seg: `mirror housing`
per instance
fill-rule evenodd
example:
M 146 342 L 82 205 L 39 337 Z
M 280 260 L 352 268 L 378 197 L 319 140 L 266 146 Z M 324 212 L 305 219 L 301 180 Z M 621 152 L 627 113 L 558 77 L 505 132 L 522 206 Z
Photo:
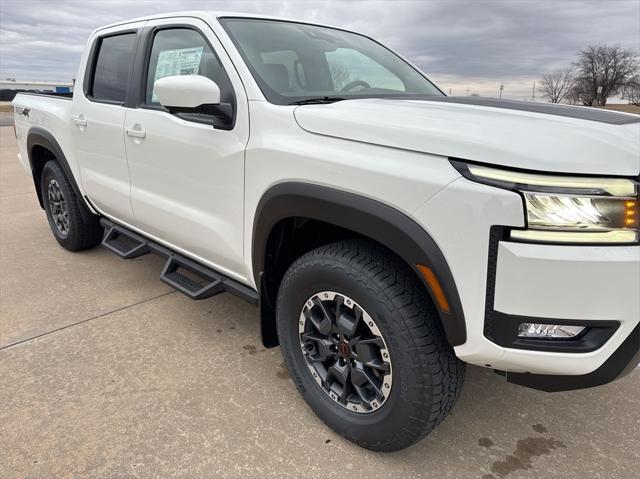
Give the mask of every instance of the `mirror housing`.
M 154 90 L 162 106 L 170 109 L 194 109 L 204 105 L 220 105 L 220 90 L 217 84 L 209 78 L 199 75 L 180 75 L 178 76 L 169 76 L 161 78 L 154 82 Z

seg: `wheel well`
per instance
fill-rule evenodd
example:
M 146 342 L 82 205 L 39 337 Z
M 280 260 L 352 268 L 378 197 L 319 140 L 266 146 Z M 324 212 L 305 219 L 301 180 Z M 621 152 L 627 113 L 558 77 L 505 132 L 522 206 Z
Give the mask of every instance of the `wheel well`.
M 45 164 L 51 160 L 55 160 L 62 169 L 66 177 L 69 181 L 80 206 L 80 213 L 84 221 L 88 223 L 97 221 L 97 216 L 89 208 L 80 190 L 65 156 L 63 151 L 51 133 L 39 127 L 34 127 L 29 130 L 27 138 L 27 149 L 35 187 L 40 204 L 44 209 L 43 194 L 41 190 L 41 178 Z
M 44 166 L 49 160 L 57 160 L 55 154 L 45 147 L 41 145 L 34 145 L 30 153 L 30 160 L 32 171 L 33 179 L 39 202 L 41 207 L 43 207 L 43 201 L 41 187 L 41 179 Z
M 306 253 L 318 247 L 338 241 L 350 239 L 364 239 L 376 243 L 403 262 L 405 261 L 382 244 L 369 237 L 348 229 L 318 220 L 301 217 L 290 217 L 281 220 L 275 224 L 267 239 L 264 262 L 264 269 L 261 279 L 260 289 L 262 341 L 266 347 L 274 347 L 279 344 L 276 327 L 275 313 L 278 290 L 285 273 L 294 261 Z M 431 297 L 427 295 L 427 300 L 432 301 Z
M 291 217 L 279 221 L 272 229 L 267 240 L 264 265 L 265 269 L 280 280 L 288 268 L 295 260 L 309 251 L 326 244 L 347 239 L 364 237 L 353 231 L 322 221 L 300 217 Z

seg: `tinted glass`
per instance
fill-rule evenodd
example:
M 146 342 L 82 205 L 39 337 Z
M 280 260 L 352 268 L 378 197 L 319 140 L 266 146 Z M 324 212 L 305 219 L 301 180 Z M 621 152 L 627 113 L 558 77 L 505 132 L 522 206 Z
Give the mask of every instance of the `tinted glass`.
M 328 64 L 334 86 L 334 90 L 341 91 L 346 88 L 354 91 L 368 87 L 376 89 L 384 89 L 396 92 L 405 92 L 406 88 L 401 79 L 386 68 L 360 52 L 350 48 L 339 48 L 334 51 L 326 52 L 325 56 Z
M 101 40 L 97 58 L 92 86 L 92 95 L 95 99 L 124 102 L 126 95 L 129 77 L 129 73 L 134 53 L 136 34 L 133 33 L 114 36 L 106 37 Z
M 413 67 L 382 45 L 364 36 L 336 29 L 291 22 L 256 19 L 226 18 L 221 21 L 269 101 L 280 104 L 288 104 L 303 100 L 321 97 L 360 98 L 385 98 L 389 97 L 414 98 L 443 95 L 432 83 Z
M 147 77 L 146 90 L 146 104 L 159 105 L 158 99 L 153 90 L 154 82 L 159 79 L 167 76 L 182 75 L 201 75 L 207 77 L 216 82 L 221 92 L 221 103 L 232 103 L 233 91 L 225 72 L 218 59 L 200 33 L 194 30 L 182 28 L 159 30 L 154 38 Z

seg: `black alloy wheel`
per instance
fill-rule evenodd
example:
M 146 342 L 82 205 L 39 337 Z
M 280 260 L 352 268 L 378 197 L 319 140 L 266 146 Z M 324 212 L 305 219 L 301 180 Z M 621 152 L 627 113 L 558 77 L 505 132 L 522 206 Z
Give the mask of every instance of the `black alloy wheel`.
M 300 314 L 299 326 L 300 344 L 309 370 L 319 386 L 333 401 L 351 411 L 362 413 L 369 413 L 379 408 L 386 402 L 392 387 L 392 367 L 387 346 L 381 333 L 371 316 L 359 305 L 349 297 L 333 291 L 325 291 L 316 294 L 307 300 Z
M 50 179 L 47 191 L 48 200 L 48 204 L 53 221 L 61 236 L 66 237 L 69 231 L 69 217 L 66 202 L 57 180 L 52 178 Z

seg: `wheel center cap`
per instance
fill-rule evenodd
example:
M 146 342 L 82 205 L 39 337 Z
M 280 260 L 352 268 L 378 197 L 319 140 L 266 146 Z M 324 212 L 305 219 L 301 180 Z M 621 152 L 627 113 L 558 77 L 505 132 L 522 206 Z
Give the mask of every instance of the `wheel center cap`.
M 351 350 L 347 342 L 346 341 L 342 341 L 338 346 L 338 351 L 339 353 L 342 358 L 346 358 L 350 356 L 351 352 Z

